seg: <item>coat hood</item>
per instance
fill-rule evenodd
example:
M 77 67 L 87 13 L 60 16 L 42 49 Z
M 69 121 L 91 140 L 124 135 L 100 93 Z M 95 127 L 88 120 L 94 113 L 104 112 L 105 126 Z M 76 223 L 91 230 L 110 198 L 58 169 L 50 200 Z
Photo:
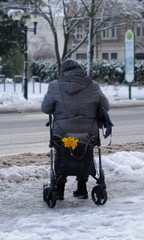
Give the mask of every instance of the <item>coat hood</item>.
M 82 68 L 78 62 L 73 60 L 67 60 L 63 62 L 62 63 L 61 70 L 62 74 L 65 72 L 77 69 L 81 69 L 82 71 Z
M 75 69 L 77 70 L 73 70 L 65 72 L 61 75 L 58 76 L 58 80 L 61 85 L 63 90 L 64 90 L 70 94 L 76 93 L 76 92 L 80 91 L 86 87 L 91 83 L 92 83 L 92 80 L 88 77 L 86 75 L 82 69 Z

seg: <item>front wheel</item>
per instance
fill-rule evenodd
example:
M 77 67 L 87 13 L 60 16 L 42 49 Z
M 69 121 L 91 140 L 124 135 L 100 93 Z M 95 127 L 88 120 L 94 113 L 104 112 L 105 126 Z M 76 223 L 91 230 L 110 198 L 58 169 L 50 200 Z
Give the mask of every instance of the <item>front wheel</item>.
M 92 190 L 91 194 L 93 202 L 97 205 L 104 205 L 106 203 L 107 199 L 107 193 L 106 189 L 101 189 L 101 186 L 97 185 L 99 186 L 95 186 Z

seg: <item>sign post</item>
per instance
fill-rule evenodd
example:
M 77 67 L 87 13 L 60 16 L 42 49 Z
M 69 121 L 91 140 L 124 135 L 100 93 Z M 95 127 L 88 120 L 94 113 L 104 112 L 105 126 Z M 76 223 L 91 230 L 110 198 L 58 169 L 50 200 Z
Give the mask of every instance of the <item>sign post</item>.
M 131 84 L 134 79 L 135 71 L 135 43 L 134 34 L 132 30 L 127 30 L 127 32 L 125 34 L 125 79 L 129 84 L 129 99 L 131 99 Z

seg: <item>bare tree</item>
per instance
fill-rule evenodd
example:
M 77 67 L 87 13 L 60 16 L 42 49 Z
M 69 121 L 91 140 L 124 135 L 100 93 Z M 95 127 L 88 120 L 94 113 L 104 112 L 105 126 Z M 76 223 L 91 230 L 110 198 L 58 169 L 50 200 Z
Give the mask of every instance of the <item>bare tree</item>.
M 114 20 L 116 26 L 131 23 L 140 19 L 142 19 L 143 6 L 144 0 L 89 0 L 27 0 L 23 1 L 17 0 L 13 1 L 9 0 L 9 4 L 14 3 L 21 6 L 24 4 L 28 7 L 30 6 L 37 7 L 41 13 L 41 16 L 49 23 L 54 39 L 55 53 L 57 61 L 59 74 L 61 67 L 61 61 L 71 56 L 71 54 L 75 51 L 88 39 L 87 56 L 87 74 L 92 77 L 93 73 L 93 65 L 95 42 L 94 44 L 96 34 L 107 29 L 104 25 L 104 23 Z M 69 51 L 68 47 L 70 35 L 78 24 L 83 21 L 87 21 L 89 26 L 87 34 Z M 62 24 L 64 40 L 62 57 L 60 55 L 58 38 L 58 34 L 55 19 L 60 13 L 62 17 Z
M 77 4 L 76 5 L 77 1 L 76 0 L 70 1 L 72 0 L 51 0 L 43 1 L 45 0 L 41 0 L 37 1 L 33 1 L 33 4 L 40 10 L 41 14 L 41 15 L 49 24 L 52 31 L 54 37 L 55 51 L 58 66 L 58 70 L 60 74 L 61 64 L 61 62 L 70 56 L 71 56 L 72 52 L 76 51 L 83 43 L 87 37 L 84 37 L 81 42 L 78 43 L 74 48 L 69 51 L 68 48 L 70 34 L 71 34 L 76 26 L 82 19 L 80 15 L 81 14 L 80 7 L 80 6 L 76 8 Z M 64 39 L 63 50 L 62 56 L 60 56 L 59 49 L 58 36 L 55 19 L 55 18 L 60 15 L 61 15 L 63 19 L 62 22 L 63 35 Z
M 103 26 L 105 22 L 110 22 L 111 20 L 115 20 L 115 26 L 131 23 L 140 19 L 142 19 L 143 7 L 143 3 L 144 1 L 134 0 L 133 1 L 127 0 L 79 0 L 78 3 L 80 5 L 84 8 L 82 11 L 86 10 L 85 11 L 86 16 L 87 15 L 89 23 L 88 43 L 87 54 L 87 63 L 88 61 L 87 68 L 87 74 L 92 77 L 93 73 L 93 69 L 94 49 L 95 45 L 94 42 L 94 38 L 97 33 L 97 32 L 102 31 L 107 29 Z M 112 27 L 112 25 L 108 27 Z
M 87 38 L 87 36 L 84 36 L 79 43 L 78 43 L 70 50 L 68 50 L 68 46 L 69 42 L 70 34 L 73 33 L 73 32 L 75 28 L 79 23 L 85 19 L 83 16 L 81 9 L 80 8 L 82 7 L 77 5 L 77 0 L 69 1 L 62 0 L 63 10 L 63 14 L 64 16 L 63 21 L 63 25 L 64 41 L 64 45 L 62 59 L 63 60 L 71 56 L 71 54 L 77 50 L 85 41 Z
M 78 16 L 80 12 L 80 8 L 75 8 L 77 0 L 70 1 L 70 0 L 21 0 L 16 0 L 14 1 L 8 0 L 8 3 L 4 6 L 10 8 L 16 6 L 14 7 L 19 7 L 26 10 L 26 11 L 30 11 L 30 8 L 35 7 L 40 11 L 41 15 L 48 23 L 50 27 L 53 34 L 54 40 L 55 55 L 57 60 L 58 70 L 60 74 L 61 68 L 61 61 L 62 61 L 70 56 L 72 52 L 77 50 L 79 46 L 83 43 L 85 39 L 82 41 L 70 51 L 68 49 L 69 38 L 71 33 L 76 25 L 78 24 L 81 18 L 76 16 Z M 59 46 L 58 35 L 56 20 L 59 16 L 59 14 L 62 18 L 62 24 L 61 26 L 63 30 L 63 35 L 64 39 L 63 50 L 62 56 L 60 56 Z

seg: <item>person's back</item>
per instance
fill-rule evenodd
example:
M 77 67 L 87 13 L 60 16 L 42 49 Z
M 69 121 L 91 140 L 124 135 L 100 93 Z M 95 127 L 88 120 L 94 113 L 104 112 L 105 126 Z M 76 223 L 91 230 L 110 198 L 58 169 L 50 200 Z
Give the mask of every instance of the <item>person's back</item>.
M 99 85 L 94 81 L 87 77 L 82 69 L 78 63 L 72 60 L 68 60 L 63 64 L 62 69 L 62 75 L 59 75 L 57 80 L 52 81 L 49 85 L 48 92 L 45 97 L 42 104 L 42 111 L 48 114 L 53 112 L 54 118 L 54 122 L 53 135 L 57 135 L 61 137 L 68 132 L 82 133 L 85 132 L 89 133 L 89 135 L 95 134 L 96 135 L 98 134 L 97 111 L 99 107 L 104 107 L 108 112 L 109 108 L 109 104 L 108 101 L 101 91 Z
M 96 82 L 87 77 L 81 67 L 77 62 L 72 60 L 67 60 L 62 65 L 62 75 L 58 76 L 57 80 L 52 81 L 49 85 L 48 90 L 46 94 L 42 103 L 42 111 L 47 114 L 53 114 L 54 118 L 53 125 L 53 130 L 52 134 L 57 136 L 62 139 L 66 133 L 88 133 L 90 137 L 93 133 L 96 137 L 98 135 L 98 131 L 97 112 L 98 108 L 104 107 L 107 112 L 109 109 L 109 103 L 107 99 Z M 85 176 L 83 172 L 80 176 L 77 177 L 78 182 L 78 186 L 76 191 L 74 191 L 73 196 L 78 198 L 87 199 L 88 195 L 86 187 L 86 183 L 88 179 L 88 176 Z M 55 156 L 55 166 L 56 178 L 59 179 L 59 171 L 62 161 L 62 157 L 59 149 L 56 149 Z M 66 180 L 66 175 L 57 186 L 57 200 L 64 200 L 64 191 Z

